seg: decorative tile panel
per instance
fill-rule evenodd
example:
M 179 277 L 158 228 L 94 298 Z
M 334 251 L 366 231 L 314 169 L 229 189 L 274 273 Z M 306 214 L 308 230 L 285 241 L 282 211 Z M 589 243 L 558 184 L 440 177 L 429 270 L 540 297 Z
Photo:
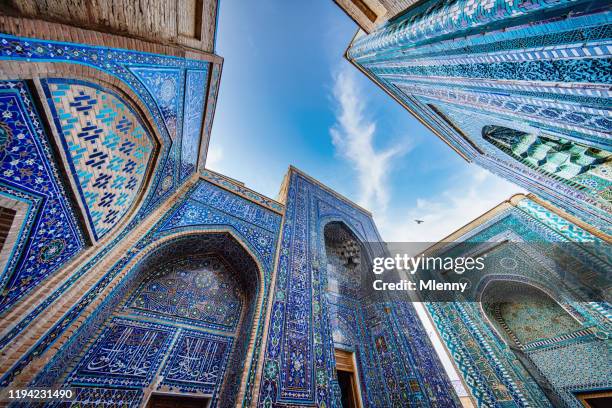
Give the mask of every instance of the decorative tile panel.
M 144 386 L 150 383 L 158 368 L 164 355 L 167 351 L 175 331 L 172 327 L 151 323 L 121 319 L 114 319 L 87 352 L 67 381 L 74 384 L 126 386 Z
M 181 147 L 181 181 L 195 171 L 199 152 L 206 98 L 208 73 L 206 70 L 188 70 L 186 76 L 186 84 L 183 125 L 183 135 Z
M 133 206 L 154 158 L 155 141 L 145 129 L 140 118 L 129 105 L 116 94 L 95 84 L 82 81 L 53 79 L 43 80 L 43 85 L 54 120 L 58 129 L 71 172 L 86 210 L 88 220 L 96 239 L 101 238 L 117 224 Z
M 191 330 L 182 330 L 171 352 L 170 357 L 162 371 L 163 380 L 161 384 L 167 386 L 172 390 L 187 392 L 218 393 L 220 387 L 223 382 L 223 375 L 226 371 L 227 359 L 232 348 L 233 338 L 225 337 Z
M 14 255 L 10 257 L 3 271 L 0 271 L 0 283 L 2 287 L 2 294 L 0 298 L 0 313 L 5 310 L 85 248 L 86 243 L 77 221 L 77 216 L 73 209 L 62 184 L 57 166 L 49 141 L 25 83 L 4 81 L 0 83 L 0 194 L 6 195 L 22 202 L 28 207 L 14 247 Z
M 219 174 L 206 169 L 200 171 L 201 176 L 208 181 L 217 185 L 236 194 L 246 198 L 266 208 L 278 213 L 282 213 L 284 209 L 283 205 L 275 200 L 271 199 L 256 192 L 246 187 Z
M 609 8 L 582 1 L 525 2 L 460 0 L 452 1 L 429 0 L 420 3 L 366 35 L 356 37 L 347 52 L 347 57 L 365 71 L 466 158 L 551 202 L 606 233 L 610 233 L 610 212 L 611 188 L 607 180 L 608 166 L 599 166 L 606 174 L 594 173 L 577 176 L 575 182 L 588 188 L 567 184 L 557 177 L 537 171 L 516 158 L 491 148 L 483 137 L 483 127 L 500 126 L 529 134 L 567 141 L 588 148 L 612 151 L 609 135 L 612 125 L 610 118 L 612 30 Z
M 470 302 L 430 303 L 427 307 L 442 340 L 447 346 L 471 393 L 475 398 L 479 407 L 491 407 L 508 405 L 546 407 L 553 406 L 536 380 L 544 376 L 549 384 L 548 392 L 568 407 L 580 407 L 581 403 L 574 397 L 574 392 L 603 389 L 611 387 L 609 369 L 600 364 L 610 342 L 594 336 L 594 332 L 609 333 L 609 319 L 604 308 L 576 300 L 575 296 L 563 302 L 563 307 L 526 283 L 533 284 L 539 280 L 545 285 L 564 287 L 570 283 L 567 279 L 561 281 L 558 276 L 567 276 L 570 271 L 549 269 L 558 256 L 569 256 L 542 246 L 532 245 L 529 254 L 522 253 L 521 265 L 515 270 L 491 270 L 486 273 L 497 278 L 488 288 L 503 284 L 502 293 L 516 292 L 523 299 L 518 304 L 487 302 L 485 296 L 482 304 Z M 501 237 L 520 242 L 593 242 L 597 238 L 527 198 L 517 204 L 465 233 L 456 242 L 497 242 Z M 580 245 L 574 245 L 576 258 L 575 268 L 579 268 L 579 261 L 593 266 L 602 263 L 601 269 L 608 267 L 608 248 L 595 244 L 580 258 Z M 539 373 L 534 377 L 518 362 L 519 357 L 508 345 L 521 348 L 523 357 L 536 367 Z M 501 247 L 490 257 L 518 256 L 507 253 L 511 248 Z M 435 255 L 444 257 L 447 252 L 443 250 Z
M 203 142 L 205 139 L 205 146 L 208 146 L 213 123 L 218 94 L 221 75 L 221 64 L 212 64 L 209 84 L 210 88 L 208 95 L 206 111 L 204 122 Z M 199 168 L 201 172 L 204 168 L 205 160 L 201 160 Z
M 109 74 L 124 82 L 140 99 L 151 115 L 163 142 L 161 147 L 159 164 L 151 181 L 152 191 L 145 197 L 143 206 L 136 218 L 141 219 L 173 192 L 179 184 L 179 176 L 181 164 L 181 135 L 185 78 L 185 70 L 209 71 L 210 62 L 134 51 L 28 38 L 22 38 L 0 34 L 0 59 L 26 62 L 69 63 L 90 66 Z M 212 115 L 215 106 L 214 100 L 206 115 Z M 207 144 L 210 135 L 206 133 L 203 139 Z M 205 132 L 210 132 L 210 123 L 205 128 Z M 136 75 L 130 68 L 134 69 L 140 76 Z M 219 67 L 216 71 L 218 77 Z
M 236 272 L 219 258 L 212 256 L 206 256 L 199 258 L 180 259 L 168 262 L 153 270 L 143 281 L 132 297 L 127 301 L 126 306 L 138 313 L 155 317 L 159 316 L 170 321 L 181 321 L 192 325 L 209 327 L 214 329 L 233 332 L 237 326 L 242 310 L 244 294 L 236 284 L 237 280 Z
M 409 349 L 397 336 L 397 329 L 391 327 L 384 302 L 375 302 L 365 313 L 356 300 L 349 297 L 335 295 L 329 300 L 324 233 L 324 227 L 330 222 L 343 222 L 366 247 L 369 255 L 382 254 L 383 248 L 375 243 L 381 242 L 370 215 L 291 169 L 277 268 L 277 275 L 264 360 L 258 406 L 335 406 L 340 404 L 340 394 L 334 371 L 334 329 L 336 338 L 355 350 L 362 375 L 361 386 L 365 407 L 422 405 L 427 406 L 452 407 L 458 403 L 441 365 L 425 363 L 438 361 L 432 346 L 427 340 Z M 416 316 L 410 304 L 404 314 Z M 419 360 L 413 356 L 420 353 L 430 359 Z M 344 276 L 350 287 L 354 279 Z M 353 315 L 345 313 L 344 307 L 351 309 Z M 401 356 L 407 359 L 401 362 L 393 356 Z M 437 384 L 429 389 L 427 383 Z M 381 352 L 383 342 L 387 348 Z M 421 327 L 415 319 L 415 326 Z M 350 336 L 342 332 L 350 331 Z M 344 273 L 337 269 L 336 274 Z
M 117 262 L 91 291 L 84 295 L 83 299 L 74 306 L 68 315 L 45 335 L 31 353 L 26 354 L 10 373 L 1 379 L 5 383 L 22 367 L 26 366 L 33 355 L 38 355 L 48 348 L 69 323 L 80 316 L 84 309 L 103 292 L 114 279 L 138 253 L 155 244 L 158 239 L 180 232 L 211 230 L 211 235 L 203 235 L 208 238 L 196 241 L 206 246 L 197 253 L 207 253 L 219 250 L 219 245 L 229 246 L 219 239 L 218 229 L 231 229 L 241 244 L 235 242 L 227 258 L 234 261 L 244 256 L 243 246 L 248 248 L 263 268 L 264 276 L 264 288 L 262 304 L 267 304 L 277 238 L 281 217 L 275 212 L 265 209 L 261 218 L 267 220 L 263 225 L 270 225 L 271 231 L 253 226 L 255 215 L 264 207 L 216 186 L 211 186 L 229 197 L 203 195 L 196 200 L 189 199 L 198 188 L 196 184 L 166 215 L 157 225 Z M 36 380 L 35 384 L 51 384 L 58 381 L 66 367 L 66 360 L 81 358 L 79 344 L 91 338 L 120 301 L 129 293 L 129 284 L 139 273 L 139 269 L 135 268 L 111 295 L 106 297 L 103 305 L 80 326 L 77 333 L 73 336 L 74 342 L 62 348 Z M 256 330 L 253 358 L 256 362 L 262 347 L 263 320 L 259 320 L 266 309 L 262 308 L 259 315 L 253 317 L 260 324 L 250 330 Z M 250 364 L 246 381 L 247 385 L 246 390 L 247 399 L 251 398 L 255 379 L 256 364 Z M 196 216 L 192 215 L 186 223 L 185 214 L 182 210 L 186 203 L 197 203 L 202 210 Z M 228 362 L 228 373 L 240 373 L 244 367 L 240 367 L 241 360 Z M 234 346 L 236 350 L 246 350 L 248 343 L 243 342 L 238 338 Z M 197 242 L 192 240 L 190 244 L 181 248 L 178 253 L 185 253 Z M 229 393 L 214 398 L 226 398 L 236 394 L 229 387 Z M 166 319 L 161 315 L 156 313 L 157 318 Z M 167 253 L 168 258 L 177 252 Z M 189 324 L 185 319 L 180 325 Z M 237 271 L 245 268 L 235 266 Z M 251 316 L 250 312 L 247 308 L 247 316 Z M 205 180 L 199 183 L 209 184 Z M 153 313 L 147 318 L 154 318 Z M 267 214 L 273 215 L 268 219 Z
M 169 134 L 172 139 L 176 140 L 180 130 L 179 125 L 182 103 L 182 89 L 184 81 L 183 71 L 179 69 L 172 69 L 144 67 L 130 67 L 130 71 L 142 82 L 155 101 L 160 111 Z

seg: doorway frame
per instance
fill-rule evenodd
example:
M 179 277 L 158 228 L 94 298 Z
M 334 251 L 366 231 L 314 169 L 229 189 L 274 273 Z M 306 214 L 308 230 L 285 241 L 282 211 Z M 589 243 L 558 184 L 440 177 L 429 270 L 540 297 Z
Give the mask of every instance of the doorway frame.
M 363 408 L 361 388 L 359 373 L 357 366 L 356 356 L 354 351 L 349 351 L 338 348 L 334 348 L 335 366 L 336 371 L 343 371 L 351 374 L 352 380 L 352 386 L 351 386 L 354 399 L 356 404 L 356 408 Z

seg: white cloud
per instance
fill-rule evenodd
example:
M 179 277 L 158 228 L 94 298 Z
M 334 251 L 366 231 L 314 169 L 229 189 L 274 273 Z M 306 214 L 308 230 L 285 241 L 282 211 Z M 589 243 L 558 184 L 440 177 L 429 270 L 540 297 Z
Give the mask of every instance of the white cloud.
M 475 165 L 470 165 L 461 179 L 461 184 L 438 193 L 416 199 L 416 205 L 410 207 L 389 205 L 392 193 L 388 178 L 392 170 L 393 162 L 408 153 L 408 145 L 405 141 L 392 143 L 392 147 L 381 149 L 375 148 L 376 123 L 366 115 L 366 98 L 360 90 L 353 72 L 350 68 L 343 68 L 335 77 L 333 94 L 337 107 L 336 123 L 330 130 L 332 141 L 338 154 L 351 163 L 356 170 L 359 186 L 359 204 L 372 211 L 383 238 L 389 242 L 437 242 L 461 227 L 515 194 L 524 190 L 502 179 Z M 416 224 L 415 219 L 424 220 L 421 224 Z
M 217 144 L 210 144 L 208 150 L 206 160 L 206 168 L 218 171 L 221 169 L 217 169 L 223 161 L 224 155 L 224 151 L 222 147 Z
M 360 190 L 359 204 L 378 212 L 385 212 L 390 198 L 388 182 L 388 176 L 393 160 L 404 154 L 408 151 L 408 145 L 404 143 L 395 143 L 392 147 L 378 151 L 374 145 L 374 137 L 376 133 L 376 123 L 366 117 L 364 98 L 359 89 L 353 72 L 344 67 L 335 77 L 333 93 L 338 108 L 336 122 L 330 130 L 332 141 L 336 149 L 337 153 L 349 161 L 357 171 Z
M 435 195 L 418 199 L 415 206 L 394 212 L 393 222 L 389 222 L 390 217 L 384 217 L 384 222 L 379 224 L 383 238 L 392 242 L 437 242 L 515 194 L 524 191 L 519 187 L 475 165 L 471 165 L 462 180 L 461 184 Z M 416 224 L 415 219 L 424 220 L 421 224 Z

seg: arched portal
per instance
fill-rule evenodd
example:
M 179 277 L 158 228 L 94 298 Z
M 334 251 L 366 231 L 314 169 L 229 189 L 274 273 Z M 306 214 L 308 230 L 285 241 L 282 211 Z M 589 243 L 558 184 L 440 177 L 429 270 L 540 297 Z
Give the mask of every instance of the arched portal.
M 548 368 L 538 356 L 538 349 L 570 337 L 582 329 L 581 324 L 550 296 L 542 290 L 534 286 L 522 282 L 499 280 L 490 282 L 485 288 L 481 297 L 482 307 L 487 319 L 494 329 L 502 338 L 531 377 L 539 386 L 554 406 L 566 406 L 562 397 L 554 386 L 555 379 L 550 377 Z
M 127 288 L 119 295 L 123 297 L 65 381 L 75 387 L 81 401 L 103 389 L 113 388 L 115 393 L 122 391 L 133 399 L 140 398 L 142 405 L 151 407 L 186 404 L 192 406 L 229 407 L 235 405 L 249 360 L 250 350 L 261 289 L 261 275 L 259 267 L 251 255 L 230 233 L 195 233 L 169 240 L 145 257 L 129 274 Z
M 327 224 L 324 229 L 325 248 L 327 259 L 327 268 L 328 290 L 341 294 L 355 296 L 359 291 L 361 287 L 363 274 L 361 269 L 368 263 L 359 240 L 343 223 L 334 221 Z
M 368 263 L 365 251 L 360 241 L 343 222 L 333 221 L 324 226 L 324 237 L 327 277 L 327 296 L 331 331 L 335 352 L 336 369 L 342 407 L 347 408 L 354 408 L 361 407 L 361 383 L 358 367 L 358 352 L 362 342 L 360 331 L 363 327 L 361 309 L 362 285 Z
M 485 289 L 481 297 L 483 310 L 496 330 L 508 344 L 522 347 L 531 343 L 561 336 L 581 329 L 582 325 L 558 303 L 542 290 L 526 283 L 519 282 L 498 280 L 490 283 Z

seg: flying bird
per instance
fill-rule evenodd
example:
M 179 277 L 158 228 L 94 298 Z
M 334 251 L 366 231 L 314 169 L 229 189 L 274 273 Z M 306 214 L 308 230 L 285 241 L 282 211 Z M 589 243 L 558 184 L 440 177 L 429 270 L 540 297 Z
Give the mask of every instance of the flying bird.
M 415 219 L 414 221 L 418 224 L 420 224 L 424 222 L 423 220 Z

